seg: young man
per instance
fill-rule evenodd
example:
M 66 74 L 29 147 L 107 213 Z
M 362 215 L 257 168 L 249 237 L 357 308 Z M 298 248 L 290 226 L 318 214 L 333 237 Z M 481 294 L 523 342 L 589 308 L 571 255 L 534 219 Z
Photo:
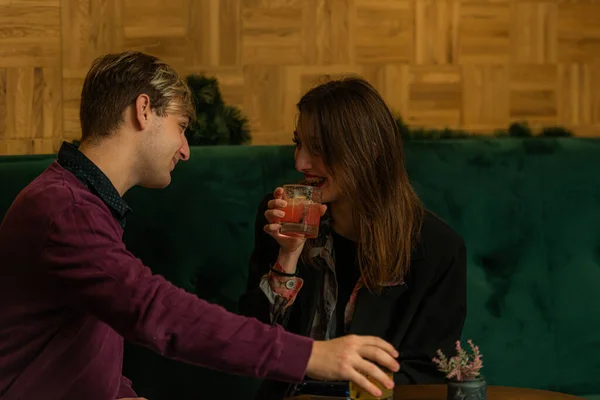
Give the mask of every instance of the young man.
M 82 136 L 80 148 L 64 143 L 55 162 L 18 195 L 0 226 L 0 399 L 105 400 L 136 396 L 129 381 L 121 375 L 124 339 L 146 346 L 167 357 L 228 372 L 291 382 L 300 382 L 305 374 L 317 379 L 351 380 L 377 395 L 379 391 L 365 378 L 370 375 L 390 388 L 394 384 L 374 363 L 398 371 L 397 354 L 391 345 L 378 338 L 350 336 L 324 342 L 290 334 L 278 326 L 265 325 L 255 320 L 230 313 L 174 286 L 148 269 L 125 248 L 121 238 L 129 209 L 122 196 L 134 185 L 164 189 L 171 182 L 170 174 L 178 162 L 188 160 L 190 153 L 184 132 L 194 112 L 189 89 L 173 69 L 154 57 L 136 52 L 106 55 L 95 61 L 84 82 L 80 113 Z

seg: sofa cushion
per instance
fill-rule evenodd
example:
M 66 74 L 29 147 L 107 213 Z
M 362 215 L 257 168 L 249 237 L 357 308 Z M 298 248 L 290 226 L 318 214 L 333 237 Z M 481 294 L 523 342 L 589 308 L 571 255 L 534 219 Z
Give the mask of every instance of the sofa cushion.
M 407 166 L 411 180 L 427 207 L 443 219 L 466 239 L 468 254 L 468 314 L 463 337 L 475 339 L 484 356 L 484 374 L 489 384 L 544 389 L 576 394 L 600 392 L 600 349 L 598 336 L 600 300 L 596 288 L 600 276 L 600 139 L 478 139 L 410 142 L 406 144 Z M 248 258 L 252 247 L 255 212 L 260 199 L 278 185 L 296 180 L 300 175 L 294 170 L 292 146 L 194 147 L 190 161 L 177 165 L 171 186 L 162 190 L 134 188 L 125 197 L 133 209 L 124 236 L 128 248 L 156 272 L 196 295 L 235 311 L 238 297 L 245 290 Z M 142 347 L 127 345 L 124 371 L 141 395 L 151 399 L 250 398 L 259 380 L 234 376 L 165 359 Z M 53 160 L 53 156 L 28 156 L 24 157 L 0 157 L 0 218 L 20 190 Z
M 515 140 L 509 139 L 411 143 L 407 149 L 410 177 L 426 205 L 437 213 L 466 239 L 468 254 L 468 313 L 464 334 L 465 339 L 472 338 L 479 344 L 484 355 L 484 373 L 491 384 L 594 393 L 600 389 L 600 381 L 596 378 L 600 372 L 599 344 L 600 318 L 593 317 L 590 311 L 600 309 L 600 299 L 595 288 L 600 279 L 600 155 L 600 141 L 580 139 L 547 140 L 543 139 Z

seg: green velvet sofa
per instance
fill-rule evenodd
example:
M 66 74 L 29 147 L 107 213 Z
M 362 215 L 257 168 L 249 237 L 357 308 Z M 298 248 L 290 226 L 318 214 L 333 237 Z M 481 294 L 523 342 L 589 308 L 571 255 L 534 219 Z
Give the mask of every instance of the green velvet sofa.
M 412 181 L 427 207 L 439 215 L 465 238 L 468 249 L 468 314 L 464 335 L 480 345 L 484 358 L 484 372 L 489 384 L 555 390 L 589 397 L 600 394 L 600 240 L 600 140 L 571 138 L 565 139 L 523 139 L 492 138 L 408 142 L 406 146 L 407 164 Z M 293 168 L 293 147 L 201 147 L 193 148 L 191 160 L 178 166 L 171 185 L 164 190 L 134 189 L 125 196 L 132 209 L 124 239 L 130 249 L 157 273 L 162 274 L 176 285 L 235 312 L 238 299 L 246 284 L 248 258 L 253 244 L 253 225 L 258 201 L 278 185 L 296 180 L 299 174 Z M 127 346 L 124 371 L 133 381 L 138 393 L 152 400 L 231 399 L 251 399 L 259 380 L 233 376 L 164 359 L 143 348 Z M 4 215 L 15 195 L 53 160 L 53 155 L 0 157 L 0 218 Z

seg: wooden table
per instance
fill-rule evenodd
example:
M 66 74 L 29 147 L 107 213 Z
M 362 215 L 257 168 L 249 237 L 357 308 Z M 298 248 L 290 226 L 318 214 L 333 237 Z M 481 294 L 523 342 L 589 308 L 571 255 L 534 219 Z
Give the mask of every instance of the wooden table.
M 535 400 L 539 399 L 550 400 L 575 400 L 581 398 L 565 394 L 540 390 L 495 386 L 487 386 L 487 399 L 492 400 Z M 446 385 L 434 385 L 428 386 L 409 385 L 399 387 L 395 395 L 394 400 L 446 400 Z
M 580 397 L 559 393 L 540 390 L 495 386 L 487 386 L 487 399 L 490 400 L 574 400 L 582 399 Z M 395 393 L 394 400 L 446 400 L 446 385 L 407 385 L 398 387 Z M 293 397 L 287 400 L 332 400 L 340 398 L 317 396 L 308 396 Z

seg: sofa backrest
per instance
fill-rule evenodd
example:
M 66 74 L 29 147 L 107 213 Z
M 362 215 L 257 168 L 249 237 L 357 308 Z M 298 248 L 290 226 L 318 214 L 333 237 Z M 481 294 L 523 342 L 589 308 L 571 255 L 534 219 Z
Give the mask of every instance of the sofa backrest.
M 463 339 L 472 338 L 480 347 L 484 356 L 484 374 L 490 384 L 558 390 L 576 394 L 600 392 L 600 348 L 598 344 L 600 297 L 596 290 L 600 272 L 600 139 L 525 139 L 491 138 L 410 142 L 406 144 L 407 167 L 414 186 L 428 208 L 443 219 L 465 238 L 468 252 L 468 315 Z M 247 263 L 253 242 L 253 229 L 258 201 L 278 185 L 299 179 L 293 163 L 293 148 L 289 146 L 243 147 L 193 147 L 190 161 L 180 164 L 173 174 L 172 185 L 162 190 L 134 188 L 125 197 L 132 209 L 124 239 L 129 249 L 151 268 L 182 288 L 235 312 L 238 298 L 246 287 Z M 152 399 L 233 398 L 250 398 L 259 380 L 233 376 L 164 359 L 143 348 L 126 346 L 125 372 L 141 395 Z M 54 156 L 0 157 L 0 218 L 17 192 L 49 164 Z

